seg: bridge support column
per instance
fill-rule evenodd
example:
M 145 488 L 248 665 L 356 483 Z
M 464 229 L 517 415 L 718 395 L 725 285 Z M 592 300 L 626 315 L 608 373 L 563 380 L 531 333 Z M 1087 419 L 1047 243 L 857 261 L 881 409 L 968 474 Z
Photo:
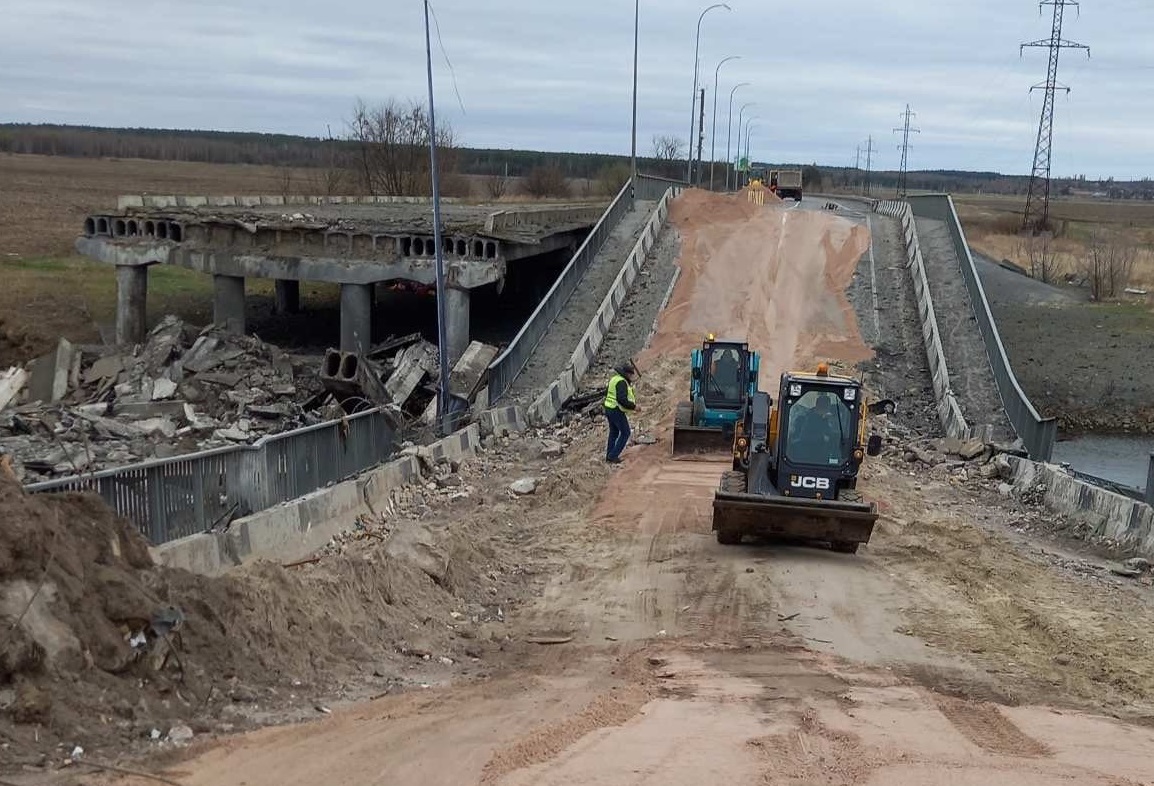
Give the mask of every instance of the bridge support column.
M 342 351 L 361 354 L 369 350 L 371 342 L 372 310 L 373 302 L 373 284 L 340 284 L 340 347 Z
M 1145 491 L 1145 500 L 1147 504 L 1154 506 L 1154 452 L 1152 452 L 1149 459 L 1147 483 Z
M 451 368 L 462 356 L 470 344 L 470 292 L 466 289 L 446 287 L 446 338 L 448 346 L 448 360 Z
M 214 324 L 233 334 L 244 334 L 246 328 L 245 321 L 245 278 L 241 276 L 233 276 L 214 274 Z
M 146 303 L 148 272 L 148 267 L 144 265 L 120 265 L 116 267 L 117 287 L 116 342 L 122 345 L 143 343 L 146 335 Z
M 277 314 L 294 314 L 300 311 L 300 282 L 295 280 L 277 279 L 275 283 L 275 310 Z

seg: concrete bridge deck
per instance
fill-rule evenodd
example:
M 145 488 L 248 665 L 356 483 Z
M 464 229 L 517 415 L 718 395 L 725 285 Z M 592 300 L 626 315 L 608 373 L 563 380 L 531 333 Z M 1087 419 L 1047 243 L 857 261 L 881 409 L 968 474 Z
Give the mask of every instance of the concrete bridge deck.
M 374 284 L 401 279 L 431 286 L 435 281 L 435 242 L 429 200 L 369 197 L 135 196 L 120 198 L 117 210 L 87 216 L 75 247 L 86 256 L 118 266 L 117 341 L 136 344 L 144 337 L 148 266 L 159 264 L 177 265 L 214 276 L 214 321 L 241 333 L 245 328 L 245 280 L 249 277 L 275 279 L 278 309 L 288 312 L 298 310 L 300 281 L 326 281 L 341 285 L 341 347 L 349 352 L 366 348 L 370 332 Z M 577 246 L 604 211 L 605 202 L 558 204 L 443 204 L 442 242 L 449 293 L 449 356 L 458 356 L 469 342 L 469 289 L 504 281 L 510 263 Z

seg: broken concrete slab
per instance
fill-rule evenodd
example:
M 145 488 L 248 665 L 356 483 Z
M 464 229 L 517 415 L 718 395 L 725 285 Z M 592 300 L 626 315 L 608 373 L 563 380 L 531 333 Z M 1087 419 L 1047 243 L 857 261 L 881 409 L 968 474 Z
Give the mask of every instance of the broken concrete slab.
M 29 400 L 47 403 L 57 403 L 67 395 L 70 374 L 73 366 L 74 350 L 70 342 L 62 337 L 54 350 L 33 362 L 31 370 L 31 376 L 27 385 Z
M 387 556 L 391 559 L 410 564 L 422 571 L 439 586 L 446 580 L 449 564 L 449 557 L 445 550 L 439 547 L 433 534 L 426 524 L 415 522 L 402 522 L 392 531 L 385 543 L 384 549 Z
M 29 376 L 28 372 L 19 367 L 12 367 L 4 372 L 0 372 L 0 410 L 2 410 L 17 398 L 27 383 Z
M 472 400 L 480 388 L 488 368 L 498 353 L 498 348 L 475 341 L 470 343 L 465 352 L 454 366 L 450 374 L 450 392 L 467 400 Z
M 154 380 L 151 398 L 154 401 L 169 399 L 174 395 L 177 389 L 177 383 L 166 378 L 161 378 Z
M 398 356 L 396 362 L 396 368 L 385 383 L 385 391 L 391 402 L 402 407 L 424 379 L 426 372 L 425 366 L 427 351 L 423 343 L 419 343 L 409 347 Z
M 110 355 L 96 359 L 83 376 L 83 382 L 87 385 L 95 384 L 104 380 L 117 378 L 125 368 L 124 358 L 118 355 Z

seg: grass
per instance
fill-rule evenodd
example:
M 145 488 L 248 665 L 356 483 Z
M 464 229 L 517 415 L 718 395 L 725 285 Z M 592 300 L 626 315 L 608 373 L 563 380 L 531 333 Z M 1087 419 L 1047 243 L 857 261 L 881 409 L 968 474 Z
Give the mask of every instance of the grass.
M 1076 272 L 1080 261 L 1086 257 L 1088 245 L 1096 228 L 1107 227 L 1138 247 L 1138 256 L 1131 285 L 1142 288 L 1154 288 L 1154 203 L 1133 201 L 1071 199 L 1062 198 L 1051 201 L 1051 213 L 1055 226 L 1055 238 L 1053 247 L 1059 256 L 1059 263 L 1066 271 Z M 967 238 L 978 251 L 996 260 L 1007 259 L 1027 269 L 1030 265 L 1026 242 L 1019 234 L 1026 200 L 1019 196 L 960 195 L 953 198 Z

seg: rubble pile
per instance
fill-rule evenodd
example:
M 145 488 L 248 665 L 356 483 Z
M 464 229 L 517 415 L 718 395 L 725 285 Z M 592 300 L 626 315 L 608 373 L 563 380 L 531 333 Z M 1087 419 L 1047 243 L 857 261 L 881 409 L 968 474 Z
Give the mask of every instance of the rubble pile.
M 23 483 L 88 472 L 150 458 L 159 458 L 253 440 L 261 436 L 322 421 L 340 414 L 327 409 L 313 359 L 293 356 L 252 336 L 236 336 L 212 327 L 199 331 L 174 317 L 166 317 L 132 353 L 104 347 L 75 347 L 62 339 L 54 351 L 34 362 L 26 372 L 16 368 L 0 375 L 0 452 L 11 455 L 15 472 Z

